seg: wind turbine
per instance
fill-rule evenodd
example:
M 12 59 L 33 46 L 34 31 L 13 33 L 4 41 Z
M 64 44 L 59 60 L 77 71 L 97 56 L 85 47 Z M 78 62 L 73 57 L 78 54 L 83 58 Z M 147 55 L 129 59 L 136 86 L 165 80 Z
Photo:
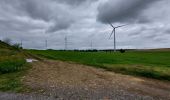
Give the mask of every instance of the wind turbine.
M 116 29 L 127 25 L 126 23 L 126 25 L 116 26 L 117 27 L 114 26 L 110 23 L 109 23 L 113 29 L 110 35 L 109 40 L 113 34 L 114 32 L 114 52 L 116 52 Z

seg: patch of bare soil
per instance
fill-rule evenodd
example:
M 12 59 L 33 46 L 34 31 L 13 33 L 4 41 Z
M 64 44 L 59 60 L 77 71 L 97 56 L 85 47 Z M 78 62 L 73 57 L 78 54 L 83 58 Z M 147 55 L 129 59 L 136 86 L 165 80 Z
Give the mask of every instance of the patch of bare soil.
M 68 62 L 56 61 L 52 61 L 46 60 L 48 61 L 34 62 L 33 64 L 33 68 L 28 72 L 27 76 L 24 76 L 23 79 L 24 84 L 31 87 L 35 89 L 39 89 L 39 92 L 43 93 L 45 95 L 51 96 L 57 98 L 55 99 L 74 100 L 84 99 L 89 100 L 100 100 L 98 99 L 105 100 L 115 99 L 118 100 L 159 100 L 161 99 L 166 100 L 170 100 L 170 83 L 168 82 L 164 82 L 157 80 L 142 78 L 135 77 L 126 75 L 117 74 L 113 72 L 109 72 L 102 69 L 99 69 L 83 65 Z

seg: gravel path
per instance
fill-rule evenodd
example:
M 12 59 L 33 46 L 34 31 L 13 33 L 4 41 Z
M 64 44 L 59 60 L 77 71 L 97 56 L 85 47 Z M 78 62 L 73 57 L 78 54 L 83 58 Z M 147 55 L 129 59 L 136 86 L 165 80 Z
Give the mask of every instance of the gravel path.
M 22 94 L 10 93 L 6 93 L 0 92 L 0 100 L 58 100 L 55 98 L 46 96 L 34 94 Z
M 33 94 L 26 94 L 4 93 L 0 93 L 0 100 L 170 100 L 170 83 L 168 82 L 164 82 L 156 80 L 143 78 L 139 78 L 131 76 L 118 74 L 111 72 L 106 71 L 102 69 L 98 69 L 91 67 L 83 65 L 77 64 L 58 61 L 46 61 L 42 62 L 38 61 L 40 62 L 34 62 L 33 64 L 33 68 L 28 72 L 27 76 L 24 76 L 22 80 L 24 84 L 32 88 L 37 90 L 37 92 Z
M 66 93 L 66 91 L 71 91 L 70 90 L 63 91 L 61 90 L 57 91 L 59 92 L 54 93 L 50 96 L 47 96 L 35 94 L 24 94 L 8 93 L 1 93 L 0 91 L 0 100 L 156 100 L 151 97 L 146 96 L 142 96 L 131 94 L 124 93 L 119 91 L 112 91 L 114 90 L 108 91 L 103 91 L 99 90 L 98 92 L 90 91 L 92 92 L 81 90 L 75 90 L 71 92 Z

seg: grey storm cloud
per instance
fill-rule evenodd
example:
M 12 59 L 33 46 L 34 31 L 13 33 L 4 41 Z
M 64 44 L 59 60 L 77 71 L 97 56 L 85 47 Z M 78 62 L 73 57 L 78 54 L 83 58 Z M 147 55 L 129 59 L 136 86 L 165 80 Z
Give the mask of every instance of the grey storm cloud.
M 2 8 L 5 10 L 7 9 L 8 10 L 12 12 L 10 13 L 15 13 L 16 16 L 25 16 L 29 17 L 34 20 L 41 20 L 47 23 L 54 23 L 52 24 L 47 24 L 49 25 L 47 29 L 44 30 L 50 30 L 47 32 L 53 32 L 69 28 L 74 21 L 74 15 L 70 13 L 68 7 L 65 5 L 60 6 L 60 2 L 57 3 L 59 4 L 55 4 L 55 2 L 51 0 L 43 1 L 42 3 L 42 0 L 12 0 L 10 3 L 10 0 L 2 0 L 0 3 L 2 3 L 2 5 L 6 5 Z M 68 16 L 70 17 L 67 17 Z
M 20 0 L 20 5 L 21 9 L 25 11 L 29 16 L 35 19 L 39 19 L 43 20 L 48 21 L 50 20 L 50 16 L 52 12 L 50 8 L 49 9 L 48 5 L 43 2 L 42 2 L 39 0 Z
M 99 5 L 98 9 L 98 13 L 97 18 L 100 22 L 106 23 L 111 22 L 125 22 L 138 21 L 142 23 L 150 21 L 148 19 L 141 15 L 142 11 L 146 9 L 149 5 L 159 0 L 108 0 L 108 1 L 100 5 Z
M 83 3 L 88 1 L 92 2 L 95 1 L 99 1 L 97 0 L 52 0 L 55 1 L 61 1 L 59 2 L 65 3 L 71 5 L 79 5 Z
M 57 22 L 53 21 L 56 23 L 52 23 L 54 24 L 50 26 L 46 31 L 48 33 L 55 32 L 61 30 L 63 30 L 69 28 L 74 21 L 70 19 L 66 20 L 60 19 L 62 20 L 57 20 Z
M 73 21 L 74 19 L 70 13 L 66 11 L 65 11 L 59 7 L 61 5 L 56 5 L 53 7 L 51 7 L 51 3 L 54 3 L 53 2 L 52 0 L 50 4 L 49 2 L 43 2 L 40 0 L 26 0 L 21 4 L 24 9 L 32 18 L 39 19 L 46 21 L 50 23 L 51 21 L 53 24 L 48 26 L 50 27 L 47 30 L 46 28 L 47 32 L 54 32 L 65 29 L 69 28 L 74 21 Z M 64 16 L 68 15 L 71 17 L 66 17 Z

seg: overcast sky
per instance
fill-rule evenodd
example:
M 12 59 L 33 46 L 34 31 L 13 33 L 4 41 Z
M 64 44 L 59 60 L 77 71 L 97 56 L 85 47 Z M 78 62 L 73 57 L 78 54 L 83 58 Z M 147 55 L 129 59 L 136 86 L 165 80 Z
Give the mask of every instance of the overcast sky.
M 107 22 L 111 22 L 114 26 L 128 24 L 128 25 L 123 27 L 116 30 L 116 34 L 117 48 L 139 48 L 137 49 L 146 48 L 170 48 L 170 0 L 0 0 L 0 39 L 10 38 L 13 43 L 20 43 L 21 39 L 23 42 L 23 47 L 33 49 L 45 49 L 45 41 L 48 40 L 48 48 L 53 49 L 64 49 L 65 38 L 67 35 L 68 45 L 68 49 L 87 49 L 91 48 L 91 41 L 92 43 L 92 48 L 97 49 L 110 49 L 114 47 L 113 42 L 114 41 L 113 37 L 109 40 L 109 36 L 113 28 Z

